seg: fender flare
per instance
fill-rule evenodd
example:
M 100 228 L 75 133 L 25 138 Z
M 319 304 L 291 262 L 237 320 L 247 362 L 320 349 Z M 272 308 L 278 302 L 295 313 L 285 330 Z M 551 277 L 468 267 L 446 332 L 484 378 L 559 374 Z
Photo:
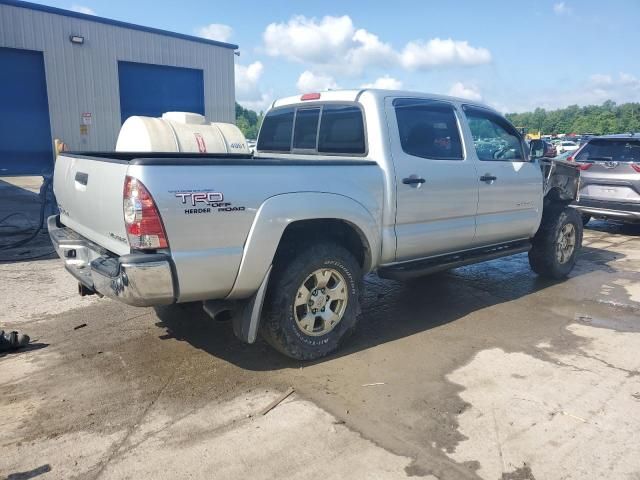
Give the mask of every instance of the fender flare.
M 252 296 L 260 287 L 271 265 L 283 234 L 288 225 L 298 221 L 309 220 L 332 219 L 344 221 L 354 227 L 364 242 L 369 254 L 363 269 L 365 273 L 371 270 L 378 264 L 380 255 L 380 225 L 375 218 L 362 204 L 347 196 L 332 193 L 302 192 L 277 195 L 266 200 L 258 209 L 244 246 L 242 258 L 233 288 L 226 298 L 230 300 L 243 299 Z

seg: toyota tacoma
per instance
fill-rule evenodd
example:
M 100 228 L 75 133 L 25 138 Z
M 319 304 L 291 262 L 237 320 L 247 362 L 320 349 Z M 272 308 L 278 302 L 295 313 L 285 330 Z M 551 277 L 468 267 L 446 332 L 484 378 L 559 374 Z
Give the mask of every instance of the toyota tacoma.
M 380 277 L 400 280 L 527 251 L 532 270 L 539 275 L 560 280 L 571 272 L 582 244 L 582 218 L 570 205 L 577 197 L 580 170 L 577 164 L 543 158 L 543 152 L 531 151 L 518 131 L 498 112 L 474 101 L 412 92 L 365 89 L 313 93 L 274 101 L 263 121 L 254 154 L 208 154 L 201 135 L 196 153 L 126 152 L 61 154 L 55 164 L 54 189 L 61 213 L 48 219 L 49 234 L 68 271 L 78 279 L 81 293 L 107 296 L 138 307 L 200 301 L 211 316 L 230 315 L 237 338 L 252 344 L 259 334 L 280 352 L 297 359 L 316 359 L 335 351 L 354 329 L 359 318 L 364 275 L 375 271 Z

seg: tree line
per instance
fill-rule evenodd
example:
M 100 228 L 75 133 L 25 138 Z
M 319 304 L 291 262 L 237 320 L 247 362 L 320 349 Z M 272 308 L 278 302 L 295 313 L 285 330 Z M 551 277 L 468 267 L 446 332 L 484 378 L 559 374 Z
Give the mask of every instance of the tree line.
M 609 99 L 601 105 L 580 106 L 572 105 L 562 109 L 548 110 L 537 108 L 532 112 L 516 113 L 509 113 L 505 116 L 517 127 L 524 127 L 530 132 L 536 132 L 540 131 L 544 134 L 566 134 L 570 133 L 583 134 L 590 133 L 599 135 L 617 133 L 640 132 L 640 103 L 625 103 L 619 105 Z M 237 103 L 235 105 L 236 123 L 247 139 L 256 139 L 264 116 L 262 112 L 258 113 L 254 111 L 246 109 Z
M 593 105 L 581 107 L 577 105 L 572 105 L 562 109 L 548 111 L 542 108 L 536 108 L 533 112 L 517 113 L 510 113 L 505 116 L 517 127 L 526 127 L 530 133 L 540 131 L 544 134 L 567 134 L 571 133 L 582 134 L 590 133 L 599 135 L 606 134 L 636 132 L 640 132 L 640 103 L 625 103 L 619 105 L 609 99 L 601 105 Z
M 235 103 L 236 124 L 248 140 L 249 139 L 256 139 L 263 118 L 263 114 L 261 111 L 259 114 L 254 111 L 246 109 L 237 103 Z

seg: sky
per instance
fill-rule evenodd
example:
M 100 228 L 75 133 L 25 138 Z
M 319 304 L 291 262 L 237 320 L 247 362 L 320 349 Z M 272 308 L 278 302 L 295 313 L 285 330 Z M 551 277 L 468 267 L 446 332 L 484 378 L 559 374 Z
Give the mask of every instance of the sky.
M 152 27 L 239 44 L 240 57 L 235 57 L 236 99 L 241 105 L 257 111 L 266 110 L 274 99 L 298 93 L 340 88 L 379 87 L 454 95 L 484 102 L 504 112 L 523 112 L 539 107 L 551 109 L 572 105 L 599 104 L 608 99 L 621 103 L 640 100 L 640 0 L 509 1 L 505 0 L 394 0 L 385 2 L 337 0 L 310 1 L 186 0 L 179 2 L 164 2 L 149 0 L 50 0 L 39 3 Z

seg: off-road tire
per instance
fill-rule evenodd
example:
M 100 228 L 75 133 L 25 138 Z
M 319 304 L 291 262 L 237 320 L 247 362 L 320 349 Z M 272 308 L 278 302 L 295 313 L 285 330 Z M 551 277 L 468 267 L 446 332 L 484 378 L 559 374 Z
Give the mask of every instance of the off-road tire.
M 274 266 L 266 296 L 260 330 L 262 337 L 277 350 L 285 355 L 298 360 L 315 360 L 334 352 L 354 331 L 360 310 L 359 305 L 362 289 L 363 278 L 361 268 L 355 258 L 348 250 L 336 243 L 328 242 L 302 244 L 296 247 L 291 246 L 287 255 L 280 255 Z M 299 288 L 309 275 L 322 268 L 333 269 L 341 274 L 348 288 L 348 297 L 347 304 L 341 319 L 332 330 L 320 336 L 307 335 L 297 324 L 294 309 L 294 303 Z
M 591 215 L 585 214 L 583 214 L 581 215 L 583 226 L 586 226 L 592 218 Z
M 583 231 L 583 225 L 581 216 L 573 207 L 558 207 L 545 208 L 540 228 L 532 240 L 532 247 L 528 254 L 530 266 L 534 272 L 543 277 L 555 279 L 562 279 L 568 276 L 574 266 L 582 245 Z M 563 264 L 559 261 L 557 251 L 561 232 L 564 226 L 570 223 L 574 226 L 575 232 L 575 245 L 569 258 Z

